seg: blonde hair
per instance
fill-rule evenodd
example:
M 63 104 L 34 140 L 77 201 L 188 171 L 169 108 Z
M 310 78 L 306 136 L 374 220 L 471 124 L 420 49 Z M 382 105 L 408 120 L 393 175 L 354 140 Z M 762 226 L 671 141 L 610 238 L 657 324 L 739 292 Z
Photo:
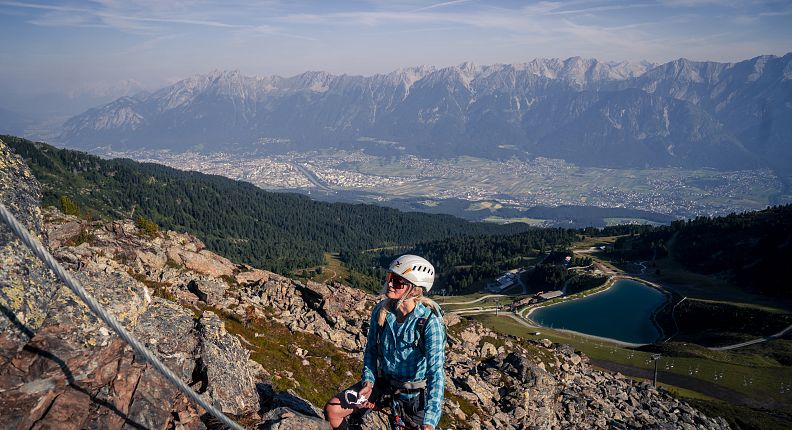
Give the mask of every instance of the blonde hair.
M 428 298 L 423 296 L 424 290 L 422 287 L 410 286 L 408 291 L 399 299 L 386 298 L 381 303 L 378 318 L 378 324 L 381 328 L 384 325 L 387 315 L 393 309 L 397 309 L 405 300 L 415 300 L 416 304 L 421 303 L 432 310 L 435 315 L 442 320 L 442 314 L 438 304 Z

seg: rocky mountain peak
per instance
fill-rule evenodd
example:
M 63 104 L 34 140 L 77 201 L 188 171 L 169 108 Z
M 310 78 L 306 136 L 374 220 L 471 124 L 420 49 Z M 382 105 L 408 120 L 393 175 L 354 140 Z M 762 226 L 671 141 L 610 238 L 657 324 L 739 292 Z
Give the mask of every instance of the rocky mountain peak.
M 324 71 L 309 71 L 285 80 L 290 90 L 306 90 L 320 93 L 325 92 L 329 89 L 332 82 L 336 77 Z
M 151 149 L 221 151 L 232 141 L 239 152 L 259 148 L 258 142 L 264 135 L 288 140 L 288 150 L 305 151 L 321 149 L 333 141 L 336 149 L 359 148 L 361 136 L 401 142 L 405 153 L 431 158 L 466 155 L 501 158 L 523 153 L 564 160 L 585 166 L 630 167 L 637 165 L 730 169 L 750 169 L 759 165 L 789 171 L 792 152 L 784 137 L 789 135 L 789 101 L 790 57 L 765 56 L 736 63 L 703 62 L 680 59 L 658 66 L 645 62 L 606 62 L 583 57 L 533 59 L 527 63 L 483 66 L 467 63 L 438 69 L 422 66 L 369 77 L 310 72 L 286 78 L 275 76 L 249 77 L 236 72 L 216 72 L 189 78 L 137 100 L 137 105 L 124 100 L 85 112 L 67 121 L 58 140 L 68 146 L 92 149 L 110 144 L 117 150 Z M 600 106 L 616 102 L 630 96 L 631 117 L 650 118 L 625 133 L 597 112 Z M 653 96 L 670 110 L 646 109 L 644 92 Z M 678 118 L 659 134 L 652 125 L 662 118 Z M 666 156 L 668 147 L 676 148 L 673 156 Z

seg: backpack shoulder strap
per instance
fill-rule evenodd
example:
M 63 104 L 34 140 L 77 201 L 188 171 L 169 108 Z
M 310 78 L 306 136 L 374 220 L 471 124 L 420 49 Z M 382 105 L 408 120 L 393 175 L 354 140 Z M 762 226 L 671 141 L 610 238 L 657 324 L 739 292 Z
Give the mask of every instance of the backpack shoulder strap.
M 416 334 L 415 339 L 413 346 L 419 348 L 424 356 L 426 352 L 425 341 L 425 335 L 426 327 L 429 317 L 422 317 L 417 320 L 415 327 Z
M 441 323 L 444 324 L 443 316 L 444 312 L 434 301 L 433 305 L 430 309 L 430 314 L 426 317 L 419 318 L 415 325 L 416 335 L 416 339 L 413 347 L 418 347 L 424 355 L 426 354 L 425 339 L 426 327 L 430 318 L 434 317 L 439 318 Z
M 375 320 L 375 328 L 377 331 L 377 348 L 378 356 L 382 355 L 381 339 L 383 328 L 383 326 L 378 323 L 379 312 L 381 312 L 381 308 L 387 304 L 387 299 L 383 299 L 375 306 L 373 311 L 376 317 Z M 369 330 L 373 329 L 370 326 Z

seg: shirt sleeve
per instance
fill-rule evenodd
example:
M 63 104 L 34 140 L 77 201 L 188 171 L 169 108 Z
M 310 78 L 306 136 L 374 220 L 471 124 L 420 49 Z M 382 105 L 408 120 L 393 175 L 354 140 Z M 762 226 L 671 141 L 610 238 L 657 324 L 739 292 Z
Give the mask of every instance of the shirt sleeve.
M 426 372 L 427 387 L 426 392 L 427 396 L 425 412 L 423 424 L 427 424 L 437 428 L 442 412 L 445 379 L 444 374 L 445 352 L 445 339 L 446 335 L 444 325 L 439 317 L 431 317 L 426 326 L 425 339 L 427 367 Z
M 378 314 L 383 303 L 381 303 L 375 306 L 370 319 L 367 337 L 367 342 L 364 354 L 362 377 L 362 382 L 374 382 L 376 377 L 377 371 L 378 352 L 377 339 L 379 327 L 378 326 Z

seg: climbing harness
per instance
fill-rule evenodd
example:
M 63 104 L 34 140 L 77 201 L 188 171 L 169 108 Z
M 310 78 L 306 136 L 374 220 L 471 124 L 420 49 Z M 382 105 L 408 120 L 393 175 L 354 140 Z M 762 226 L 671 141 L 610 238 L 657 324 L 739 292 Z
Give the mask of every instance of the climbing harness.
M 73 291 L 90 309 L 96 315 L 115 331 L 121 338 L 129 344 L 139 357 L 143 357 L 169 381 L 194 402 L 233 430 L 246 430 L 203 399 L 168 368 L 146 348 L 141 344 L 128 332 L 124 329 L 114 317 L 106 312 L 96 301 L 93 297 L 88 294 L 81 284 L 68 273 L 64 269 L 43 246 L 6 208 L 1 202 L 0 205 L 0 216 L 3 220 L 23 243 Z
M 402 401 L 399 397 L 399 393 L 416 393 L 420 405 L 425 401 L 427 383 L 426 379 L 414 381 L 400 381 L 382 373 L 382 369 L 378 369 L 377 379 L 384 387 L 387 391 L 386 396 L 390 396 L 390 413 L 388 413 L 388 425 L 391 430 L 409 430 L 413 428 L 420 428 L 420 424 L 416 427 L 409 426 L 404 417 L 406 417 Z M 413 349 L 418 349 L 422 355 L 426 356 L 426 333 L 428 322 L 433 315 L 442 319 L 442 311 L 437 312 L 433 309 L 433 313 L 426 317 L 421 317 L 417 318 L 414 329 L 415 336 L 411 345 Z M 382 336 L 383 336 L 384 326 L 376 325 L 377 334 L 376 336 L 378 357 L 383 355 Z M 383 306 L 385 302 L 381 302 Z

